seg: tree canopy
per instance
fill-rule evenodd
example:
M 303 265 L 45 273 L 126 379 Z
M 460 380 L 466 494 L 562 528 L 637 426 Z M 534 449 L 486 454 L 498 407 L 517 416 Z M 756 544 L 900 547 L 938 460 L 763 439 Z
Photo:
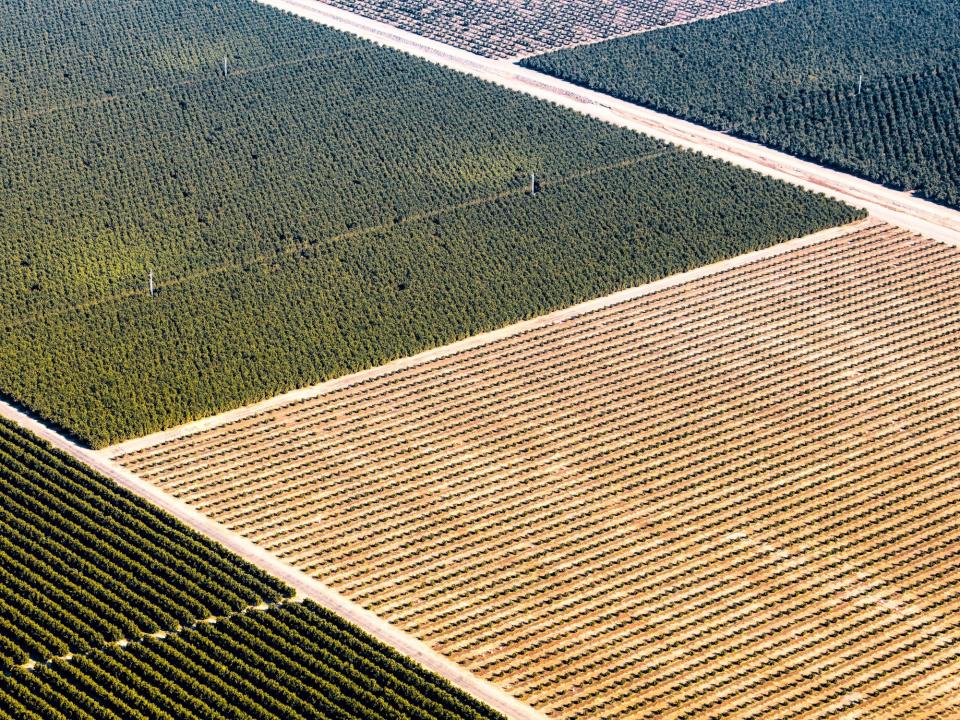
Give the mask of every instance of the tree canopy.
M 97 446 L 176 424 L 701 264 L 849 220 L 858 213 L 838 203 L 663 144 L 244 0 L 74 3 L 24 1 L 0 7 L 0 111 L 0 392 Z M 534 197 L 525 192 L 533 171 L 542 189 Z M 152 271 L 157 293 L 147 292 Z
M 952 0 L 911 0 L 893 3 L 882 0 L 790 0 L 752 11 L 530 58 L 522 62 L 527 66 L 627 100 L 738 135 L 902 189 L 914 190 L 932 199 L 960 208 L 960 64 L 960 14 Z

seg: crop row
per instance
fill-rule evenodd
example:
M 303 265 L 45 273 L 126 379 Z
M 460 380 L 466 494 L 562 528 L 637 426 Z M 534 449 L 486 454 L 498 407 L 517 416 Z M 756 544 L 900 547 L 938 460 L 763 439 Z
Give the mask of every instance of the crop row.
M 235 557 L 10 424 L 0 421 L 0 654 L 5 665 L 87 651 L 102 644 L 193 623 L 208 616 L 227 614 L 264 601 L 274 601 L 289 593 L 283 584 Z
M 960 208 L 960 17 L 952 0 L 903 0 L 892 5 L 884 0 L 793 0 L 746 13 L 526 59 L 527 66 L 600 91 L 716 128 L 900 189 L 908 190 Z M 874 18 L 868 33 L 862 26 L 864 17 Z
M 559 718 L 828 716 L 845 707 L 878 707 L 878 717 L 922 716 L 925 707 L 942 707 L 960 651 L 953 615 L 960 610 L 958 463 L 953 448 L 959 435 L 960 250 L 881 225 L 868 224 L 839 237 L 379 377 L 118 457 L 131 469 L 420 638 L 451 658 Z M 927 689 L 903 680 L 925 673 L 938 677 Z
M 243 720 L 306 720 L 334 718 L 341 720 L 478 720 L 500 716 L 314 604 L 309 602 L 244 613 L 171 635 L 93 651 L 85 655 L 0 674 L 0 719 L 12 720 L 191 720 L 195 718 Z

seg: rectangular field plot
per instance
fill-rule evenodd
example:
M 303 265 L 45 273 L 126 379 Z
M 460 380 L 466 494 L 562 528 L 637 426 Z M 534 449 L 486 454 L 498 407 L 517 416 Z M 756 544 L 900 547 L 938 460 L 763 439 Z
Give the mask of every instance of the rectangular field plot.
M 830 718 L 850 711 L 867 718 L 957 717 L 960 668 L 960 250 L 869 222 L 838 236 L 387 374 L 334 387 L 311 398 L 117 454 L 121 464 L 429 643 L 443 653 L 556 718 Z
M 487 57 L 504 58 L 528 55 L 727 14 L 772 4 L 775 0 L 606 0 L 598 3 L 587 0 L 451 0 L 325 0 L 327 4 Z
M 26 0 L 0 4 L 0 266 L 0 394 L 98 448 L 360 370 L 644 282 L 853 220 L 860 211 L 827 198 L 678 148 L 246 0 L 152 2 Z M 534 174 L 538 192 L 527 192 Z

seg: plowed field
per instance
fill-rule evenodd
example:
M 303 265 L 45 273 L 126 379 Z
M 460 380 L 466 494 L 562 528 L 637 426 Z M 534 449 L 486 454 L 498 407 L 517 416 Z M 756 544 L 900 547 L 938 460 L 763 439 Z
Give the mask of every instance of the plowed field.
M 960 250 L 884 225 L 873 226 L 458 353 L 123 455 L 117 459 L 128 468 L 316 577 L 555 718 L 833 718 L 849 711 L 868 718 L 958 717 L 960 706 Z

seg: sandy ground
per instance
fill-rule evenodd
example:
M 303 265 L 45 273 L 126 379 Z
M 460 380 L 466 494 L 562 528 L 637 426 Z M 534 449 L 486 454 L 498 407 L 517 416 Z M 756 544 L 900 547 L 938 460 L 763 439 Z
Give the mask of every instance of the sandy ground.
M 513 64 L 509 61 L 488 59 L 321 3 L 308 0 L 256 0 L 265 4 L 497 84 L 657 138 L 836 198 L 865 209 L 880 219 L 937 240 L 960 245 L 960 213 L 892 189 L 808 162 L 774 150 L 619 100 Z
M 382 642 L 394 648 L 511 719 L 520 720 L 545 720 L 546 717 L 494 685 L 482 679 L 430 649 L 427 645 L 393 626 L 321 583 L 164 492 L 141 480 L 133 474 L 112 462 L 100 453 L 83 448 L 7 403 L 0 400 L 0 415 L 20 425 L 148 502 L 172 515 L 188 526 L 214 540 L 258 567 L 290 585 L 300 598 L 308 598 L 343 617 Z
M 114 459 L 124 467 L 423 641 L 446 656 L 554 718 L 837 717 L 849 709 L 878 718 L 958 717 L 956 686 L 960 657 L 960 501 L 955 445 L 960 439 L 960 250 L 892 226 L 864 224 L 846 234 L 560 321 Z

